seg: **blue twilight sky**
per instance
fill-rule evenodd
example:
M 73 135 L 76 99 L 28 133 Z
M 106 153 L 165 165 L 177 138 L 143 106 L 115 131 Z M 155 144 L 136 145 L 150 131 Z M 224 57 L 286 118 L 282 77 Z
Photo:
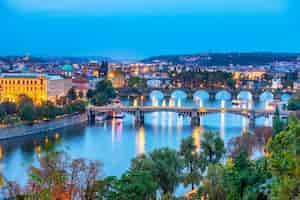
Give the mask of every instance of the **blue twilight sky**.
M 30 53 L 32 55 L 63 55 L 70 56 L 93 55 L 106 56 L 117 58 L 137 59 L 159 54 L 177 54 L 207 52 L 250 51 L 300 52 L 300 0 L 294 0 L 0 0 L 0 55 L 10 55 Z

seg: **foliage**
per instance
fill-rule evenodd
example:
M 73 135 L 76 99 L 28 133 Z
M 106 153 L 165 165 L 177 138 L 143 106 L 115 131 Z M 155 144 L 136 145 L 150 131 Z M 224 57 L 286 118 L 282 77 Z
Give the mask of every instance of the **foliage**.
M 176 188 L 180 182 L 181 178 L 182 167 L 182 163 L 180 159 L 177 155 L 176 151 L 172 150 L 168 148 L 162 148 L 153 151 L 149 156 L 143 156 L 133 160 L 131 167 L 132 170 L 142 170 L 149 171 L 154 178 L 157 182 L 163 194 L 169 193 L 173 193 Z
M 300 122 L 294 118 L 290 118 L 287 130 L 281 132 L 276 135 L 273 139 L 269 141 L 268 146 L 268 151 L 270 152 L 269 163 L 269 168 L 273 176 L 276 177 L 272 185 L 272 199 L 296 199 L 296 194 L 300 195 L 300 187 L 299 189 L 300 181 L 300 176 L 299 169 L 300 163 L 298 147 L 300 128 Z
M 116 92 L 112 85 L 111 81 L 105 79 L 100 81 L 96 84 L 96 89 L 94 90 L 88 90 L 87 95 L 88 99 L 90 99 L 93 105 L 101 106 L 107 104 L 109 101 L 109 99 L 117 97 L 116 96 Z
M 6 118 L 7 114 L 4 107 L 1 105 L 0 106 L 0 123 L 2 121 Z
M 280 118 L 280 114 L 279 109 L 280 108 L 276 107 L 276 110 L 273 117 L 273 135 L 275 135 L 281 132 L 284 128 L 284 124 L 283 122 Z
M 142 88 L 146 87 L 146 80 L 141 78 L 137 76 L 131 76 L 128 81 L 128 86 L 131 88 Z
M 57 199 L 85 199 L 89 200 L 96 199 L 97 195 L 97 191 L 96 184 L 101 174 L 101 163 L 89 161 L 82 159 L 76 159 L 72 160 L 65 154 L 61 152 L 52 152 L 44 154 L 39 161 L 39 167 L 31 167 L 29 174 L 29 181 L 26 187 L 21 190 L 21 187 L 11 182 L 6 183 L 3 193 L 5 197 L 17 197 L 27 199 L 42 199 L 46 200 Z
M 239 155 L 242 151 L 243 152 L 247 154 L 247 156 L 251 156 L 257 146 L 257 139 L 255 135 L 249 132 L 244 132 L 242 135 L 231 139 L 229 142 L 228 146 L 229 148 L 229 153 L 231 157 L 235 157 Z
M 29 98 L 25 96 L 24 96 L 20 98 L 19 104 L 18 113 L 21 119 L 28 122 L 32 123 L 36 118 L 37 117 L 35 105 L 34 107 L 32 100 Z
M 74 87 L 70 88 L 67 94 L 67 99 L 68 97 L 69 101 L 73 101 L 77 99 L 77 94 Z
M 288 110 L 300 110 L 300 94 L 298 93 L 295 94 L 289 99 L 288 104 Z
M 58 113 L 58 109 L 52 102 L 48 101 L 45 102 L 41 104 L 43 105 L 37 107 L 37 116 L 42 119 L 43 118 L 50 119 L 54 119 Z
M 208 165 L 208 163 L 216 163 L 218 162 L 224 157 L 225 153 L 224 143 L 222 139 L 216 134 L 218 133 L 206 132 L 203 135 L 203 139 L 202 139 L 200 147 L 200 154 L 202 157 L 204 162 Z
M 111 185 L 110 192 L 107 193 L 107 199 L 110 200 L 126 200 L 130 199 L 141 200 L 146 200 L 155 199 L 156 193 L 156 191 L 158 187 L 157 183 L 149 172 L 145 171 L 129 171 L 122 175 L 121 179 L 114 178 L 110 181 Z
M 191 184 L 193 190 L 195 185 L 198 185 L 200 181 L 201 177 L 201 163 L 199 155 L 197 152 L 197 148 L 195 144 L 194 145 L 194 140 L 191 136 L 187 138 L 182 140 L 181 143 L 179 153 L 182 157 L 185 169 L 183 173 L 183 180 L 184 186 Z

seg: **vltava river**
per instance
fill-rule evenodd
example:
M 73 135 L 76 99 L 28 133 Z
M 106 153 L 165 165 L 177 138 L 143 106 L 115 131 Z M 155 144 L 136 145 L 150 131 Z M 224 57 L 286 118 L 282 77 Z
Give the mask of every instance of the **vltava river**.
M 239 135 L 248 129 L 248 122 L 247 118 L 236 115 L 223 113 L 211 114 L 201 118 L 201 126 L 195 127 L 191 127 L 189 118 L 180 116 L 175 113 L 161 112 L 163 113 L 153 113 L 145 115 L 145 124 L 141 127 L 134 127 L 134 117 L 128 114 L 122 119 L 107 121 L 103 124 L 89 125 L 80 125 L 38 135 L 21 138 L 0 141 L 2 156 L 0 163 L 0 169 L 7 179 L 16 181 L 22 184 L 26 182 L 28 169 L 30 165 L 36 165 L 38 156 L 36 150 L 39 145 L 43 145 L 46 137 L 54 142 L 56 149 L 66 151 L 71 157 L 76 158 L 82 157 L 92 160 L 100 160 L 103 164 L 103 172 L 105 176 L 110 175 L 114 175 L 118 176 L 125 172 L 130 165 L 131 159 L 140 154 L 146 153 L 161 147 L 169 147 L 174 149 L 178 149 L 182 139 L 191 135 L 194 137 L 196 146 L 200 148 L 200 142 L 201 134 L 206 130 L 214 131 L 222 137 L 226 145 L 230 139 Z M 231 102 L 226 96 L 226 94 L 221 95 L 213 102 L 209 102 L 204 94 L 198 93 L 199 97 L 196 101 L 188 100 L 179 92 L 178 96 L 174 95 L 172 100 L 166 99 L 160 99 L 158 94 L 143 104 L 148 105 L 183 106 L 197 106 L 218 107 L 222 106 L 231 107 Z M 269 118 L 260 117 L 256 121 L 256 126 L 265 125 L 270 126 L 273 121 Z M 266 94 L 267 98 L 261 100 L 254 105 L 250 104 L 256 108 L 264 108 L 267 100 L 272 99 Z M 124 104 L 131 105 L 138 102 L 124 101 Z M 55 133 L 59 133 L 59 139 L 55 139 Z

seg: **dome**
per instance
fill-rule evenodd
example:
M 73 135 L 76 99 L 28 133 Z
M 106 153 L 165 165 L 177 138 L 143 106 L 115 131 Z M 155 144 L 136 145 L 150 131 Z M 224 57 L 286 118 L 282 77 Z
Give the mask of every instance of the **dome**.
M 71 65 L 66 64 L 62 66 L 61 69 L 63 71 L 74 71 L 74 67 Z

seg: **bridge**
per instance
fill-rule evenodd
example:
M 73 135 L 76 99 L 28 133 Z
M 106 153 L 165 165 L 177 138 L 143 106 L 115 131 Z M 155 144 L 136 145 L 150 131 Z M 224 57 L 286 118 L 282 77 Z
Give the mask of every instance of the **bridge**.
M 138 124 L 144 124 L 144 116 L 146 113 L 159 112 L 172 112 L 177 113 L 180 115 L 191 117 L 191 125 L 200 125 L 200 118 L 201 116 L 213 113 L 228 113 L 240 115 L 249 118 L 249 127 L 255 127 L 255 119 L 259 117 L 263 116 L 267 117 L 274 114 L 275 110 L 261 110 L 234 108 L 222 108 L 202 107 L 196 108 L 198 107 L 179 107 L 157 106 L 92 106 L 88 108 L 88 115 L 89 121 L 94 121 L 96 113 L 101 113 L 118 112 L 127 113 L 131 114 L 135 116 L 135 122 Z M 280 113 L 281 117 L 287 117 L 292 112 L 288 111 L 283 111 Z
M 277 90 L 270 88 L 256 88 L 258 89 L 246 88 L 243 87 L 241 88 L 232 89 L 228 88 L 196 88 L 192 89 L 186 88 L 117 88 L 118 94 L 119 96 L 128 97 L 133 97 L 140 96 L 149 97 L 153 91 L 157 91 L 162 93 L 165 97 L 171 97 L 174 91 L 181 91 L 185 93 L 187 97 L 191 98 L 195 95 L 197 91 L 201 91 L 206 93 L 210 101 L 211 100 L 215 100 L 218 93 L 222 91 L 226 92 L 230 95 L 231 99 L 237 99 L 242 92 L 246 92 L 246 93 L 250 94 L 251 98 L 256 101 L 259 100 L 261 95 L 266 92 L 270 93 L 274 99 L 280 100 L 283 94 L 293 95 L 296 92 L 292 90 Z

